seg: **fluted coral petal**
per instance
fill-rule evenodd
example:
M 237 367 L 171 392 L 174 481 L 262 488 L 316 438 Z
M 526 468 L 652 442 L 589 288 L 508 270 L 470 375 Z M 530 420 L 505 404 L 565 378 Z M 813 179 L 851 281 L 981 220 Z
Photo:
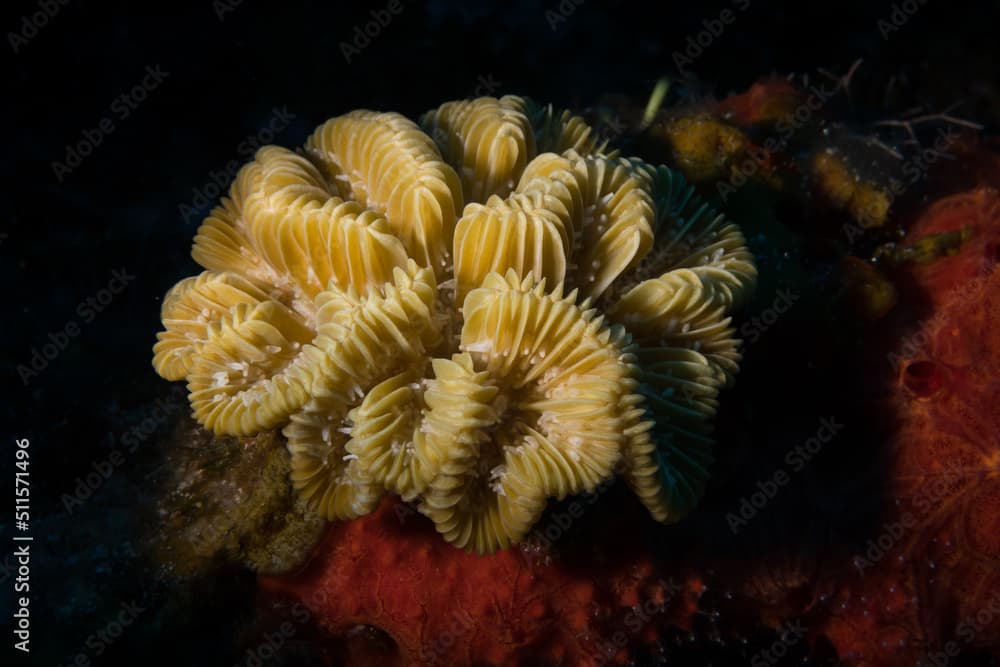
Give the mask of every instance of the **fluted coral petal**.
M 470 355 L 460 354 L 450 360 L 434 359 L 435 378 L 429 379 L 426 400 L 429 407 L 422 430 L 427 433 L 425 449 L 421 453 L 430 474 L 429 484 L 420 498 L 419 510 L 432 520 L 445 539 L 459 547 L 479 553 L 491 552 L 523 539 L 545 507 L 545 492 L 536 479 L 535 467 L 523 464 L 521 451 L 527 444 L 500 447 L 487 436 L 487 429 L 496 425 L 500 416 L 495 404 L 498 390 L 486 372 L 475 372 Z
M 307 403 L 302 410 L 292 415 L 289 423 L 283 430 L 291 457 L 291 481 L 309 507 L 329 520 L 348 520 L 362 516 L 374 510 L 384 493 L 383 485 L 367 474 L 346 449 L 350 431 L 344 407 L 339 401 L 329 398 L 314 398 Z
M 634 388 L 632 357 L 624 329 L 608 329 L 593 310 L 583 310 L 575 304 L 575 293 L 563 298 L 560 289 L 545 294 L 543 282 L 535 282 L 532 275 L 522 280 L 511 270 L 504 277 L 492 273 L 480 288 L 470 293 L 464 303 L 465 324 L 462 331 L 462 346 L 500 386 L 508 402 L 504 409 L 518 416 L 526 428 L 511 436 L 514 441 L 531 435 L 538 460 L 549 461 L 552 471 L 568 464 L 571 474 L 542 476 L 544 495 L 560 497 L 590 489 L 611 475 L 619 459 L 622 442 L 622 415 L 618 400 Z M 545 452 L 558 451 L 559 459 L 550 458 Z
M 280 299 L 308 317 L 311 313 L 313 296 L 321 286 L 315 278 L 306 234 L 301 230 L 300 216 L 305 212 L 328 204 L 332 209 L 342 202 L 329 187 L 315 166 L 302 156 L 282 148 L 267 146 L 259 150 L 252 161 L 241 169 L 230 191 L 230 197 L 205 220 L 197 234 L 192 254 L 196 261 L 209 268 L 235 272 L 247 277 L 275 298 Z
M 470 290 L 480 285 L 485 276 L 491 272 L 503 273 L 512 268 L 521 277 L 531 272 L 554 283 L 562 282 L 566 274 L 567 251 L 561 226 L 557 218 L 547 210 L 513 205 L 493 196 L 487 205 L 471 204 L 467 206 L 456 228 L 455 241 L 455 261 L 456 299 L 460 302 Z
M 624 478 L 657 521 L 675 522 L 691 511 L 703 495 L 713 457 L 710 421 L 717 409 L 717 396 L 726 379 L 723 372 L 697 351 L 672 348 L 639 348 L 638 363 L 643 392 L 627 398 L 626 402 L 634 405 L 626 428 L 627 442 L 624 451 Z
M 248 435 L 279 425 L 309 400 L 312 385 L 321 369 L 322 353 L 310 344 L 315 332 L 297 314 L 276 301 L 265 301 L 253 306 L 242 304 L 233 307 L 220 323 L 211 327 L 209 338 L 196 356 L 187 380 L 194 415 L 203 425 L 219 434 Z
M 332 282 L 343 289 L 351 285 L 364 294 L 392 280 L 392 269 L 405 265 L 407 258 L 404 246 L 392 233 L 385 219 L 353 202 L 330 200 L 322 206 L 301 211 L 276 209 L 267 217 L 262 213 L 258 214 L 259 224 L 271 226 L 272 241 L 262 253 L 274 265 L 291 277 L 302 294 L 311 300 Z
M 522 174 L 516 192 L 532 198 L 541 197 L 544 202 L 544 208 L 552 211 L 558 215 L 570 242 L 568 246 L 571 253 L 575 251 L 580 242 L 581 227 L 585 204 L 583 199 L 585 187 L 582 187 L 574 168 L 573 162 L 568 158 L 556 153 L 542 153 L 530 162 Z
M 292 424 L 286 428 L 293 467 L 293 482 L 304 494 L 309 505 L 330 519 L 352 518 L 371 511 L 387 487 L 398 493 L 413 494 L 423 479 L 412 474 L 411 459 L 406 457 L 406 436 L 414 437 L 412 425 L 408 432 L 400 423 L 394 428 L 383 417 L 416 401 L 412 394 L 393 392 L 394 382 L 418 378 L 429 346 L 436 344 L 438 335 L 434 327 L 434 278 L 431 269 L 421 269 L 411 260 L 405 269 L 394 268 L 393 282 L 362 296 L 352 285 L 343 290 L 334 285 L 317 296 L 319 332 L 314 343 L 324 352 L 310 390 L 313 398 L 300 413 L 292 414 Z M 402 447 L 394 453 L 394 444 Z
M 571 253 L 573 269 L 567 276 L 567 281 L 580 289 L 584 296 L 596 298 L 603 294 L 617 277 L 640 262 L 653 245 L 655 216 L 650 181 L 643 172 L 637 172 L 629 161 L 598 155 L 582 155 L 571 149 L 561 155 L 543 154 L 530 163 L 522 175 L 517 192 L 526 194 L 543 193 L 558 202 L 567 219 L 565 224 L 571 229 L 574 241 Z
M 653 244 L 654 209 L 648 185 L 630 167 L 628 161 L 598 156 L 580 156 L 571 151 L 567 153 L 581 187 L 584 207 L 582 212 L 580 250 L 575 259 L 577 267 L 576 283 L 584 295 L 595 298 L 601 295 L 619 275 L 641 261 Z
M 706 203 L 685 180 L 682 175 L 663 166 L 654 166 L 634 159 L 630 161 L 637 172 L 645 175 L 651 184 L 656 210 L 656 228 L 654 245 L 646 257 L 616 284 L 609 299 L 613 300 L 642 280 L 655 277 L 676 269 L 689 268 L 717 285 L 720 293 L 727 297 L 727 306 L 735 308 L 745 304 L 756 283 L 757 271 L 743 234 L 738 227 Z
M 254 249 L 247 236 L 247 226 L 240 213 L 239 207 L 232 199 L 224 197 L 220 206 L 214 208 L 202 223 L 196 234 L 191 253 L 194 260 L 203 267 L 218 272 L 228 272 L 243 276 L 264 288 L 269 288 L 273 281 L 273 271 Z
M 700 352 L 723 371 L 730 380 L 734 378 L 740 360 L 739 341 L 726 313 L 731 296 L 724 283 L 720 284 L 689 269 L 677 269 L 659 277 L 644 281 L 630 290 L 609 310 L 609 317 L 627 327 L 640 344 L 688 348 Z
M 385 217 L 393 233 L 401 240 L 409 255 L 422 265 L 441 273 L 448 260 L 457 211 L 462 207 L 462 190 L 457 174 L 443 160 L 435 145 L 413 122 L 398 114 L 359 110 L 329 120 L 318 128 L 306 143 L 306 151 L 331 177 L 339 182 L 342 192 Z
M 411 260 L 406 269 L 394 268 L 392 283 L 386 283 L 381 289 L 362 296 L 352 287 L 345 291 L 334 286 L 317 296 L 319 334 L 315 342 L 349 377 L 363 384 L 385 375 L 387 369 L 395 367 L 400 358 L 415 361 L 438 343 L 439 334 L 434 325 L 435 293 L 435 280 L 431 269 L 421 269 Z
M 534 132 L 526 112 L 528 107 L 524 98 L 508 95 L 499 99 L 490 97 L 448 102 L 422 116 L 421 123 L 425 131 L 434 138 L 448 162 L 455 167 L 461 179 L 466 201 L 481 203 L 494 195 L 505 197 L 512 191 L 525 166 L 536 154 Z
M 505 200 L 492 196 L 485 206 L 470 204 L 466 209 L 456 231 L 455 246 L 457 297 L 460 301 L 490 271 L 504 272 L 511 268 L 522 278 L 530 271 L 556 284 L 566 280 L 580 288 L 584 296 L 593 298 L 601 295 L 619 275 L 639 262 L 652 246 L 654 213 L 648 183 L 641 174 L 635 174 L 628 161 L 597 157 L 582 157 L 571 151 L 565 156 L 543 155 L 529 164 L 515 193 Z
M 161 376 L 169 380 L 181 380 L 186 378 L 192 367 L 193 360 L 209 337 L 211 325 L 218 323 L 231 308 L 239 304 L 255 305 L 269 298 L 266 294 L 249 281 L 236 274 L 207 271 L 198 276 L 185 279 L 177 283 L 166 295 L 161 310 L 161 318 L 166 330 L 157 334 L 158 341 L 154 346 L 153 366 Z
M 422 414 L 424 410 L 422 374 L 412 369 L 408 369 L 381 382 L 369 391 L 360 405 L 348 414 L 352 427 L 350 440 L 346 446 L 347 452 L 355 458 L 355 465 L 371 478 L 379 480 L 388 490 L 398 494 L 406 500 L 411 500 L 424 490 L 427 481 L 422 458 L 416 455 L 415 450 L 424 446 L 425 433 L 421 430 Z

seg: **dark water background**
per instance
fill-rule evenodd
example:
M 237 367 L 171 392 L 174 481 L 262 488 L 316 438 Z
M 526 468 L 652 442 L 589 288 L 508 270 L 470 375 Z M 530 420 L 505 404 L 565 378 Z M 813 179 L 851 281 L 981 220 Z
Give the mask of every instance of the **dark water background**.
M 162 295 L 175 281 L 198 271 L 188 253 L 195 230 L 209 207 L 200 197 L 231 161 L 246 162 L 253 139 L 275 119 L 275 143 L 296 147 L 324 119 L 361 107 L 418 115 L 441 102 L 482 92 L 524 94 L 565 107 L 585 108 L 619 94 L 642 104 L 659 77 L 677 75 L 673 54 L 726 7 L 737 17 L 689 67 L 698 79 L 675 87 L 691 100 L 743 90 L 763 75 L 805 73 L 819 81 L 818 67 L 841 74 L 861 57 L 858 99 L 842 113 L 856 123 L 890 117 L 916 105 L 938 110 L 967 99 L 961 113 L 995 130 L 1000 119 L 997 37 L 1000 3 L 927 2 L 897 31 L 882 35 L 877 23 L 894 12 L 891 2 L 835 3 L 696 2 L 616 3 L 584 0 L 553 25 L 559 2 L 522 0 L 500 3 L 402 2 L 402 11 L 347 63 L 341 46 L 387 2 L 191 4 L 86 3 L 74 0 L 64 5 L 25 43 L 4 42 L 6 131 L 0 228 L 0 273 L 3 282 L 4 402 L 3 488 L 9 488 L 14 438 L 30 437 L 35 561 L 33 565 L 33 645 L 38 664 L 63 664 L 82 648 L 88 634 L 128 599 L 153 607 L 166 598 L 134 559 L 140 527 L 128 502 L 151 463 L 151 444 L 167 425 L 148 435 L 83 506 L 69 513 L 61 497 L 114 449 L 122 447 L 127 430 L 147 417 L 168 388 L 149 365 Z M 246 611 L 220 608 L 207 598 L 191 605 L 193 626 L 187 630 L 146 628 L 124 637 L 114 655 L 144 655 L 150 664 L 186 660 L 185 664 L 223 664 Z M 792 441 L 815 426 L 816 415 L 830 413 L 837 389 L 819 382 L 792 406 L 769 406 L 766 396 L 788 394 L 787 376 L 751 370 L 769 363 L 763 350 L 747 361 L 757 403 L 751 424 L 778 419 Z M 17 369 L 73 322 L 80 330 L 38 374 L 24 379 Z M 114 125 L 92 152 L 67 173 L 52 166 L 106 118 Z M 133 277 L 101 312 L 81 304 L 109 286 L 116 270 Z M 23 31 L 23 20 L 40 10 L 34 2 L 5 6 L 4 31 Z M 149 68 L 162 74 L 132 109 L 115 99 L 142 82 Z M 805 291 L 824 269 L 804 262 L 793 270 Z M 758 234 L 755 249 L 773 257 L 789 256 Z M 5 508 L 0 514 L 6 556 L 11 517 Z M 1 610 L 10 603 L 10 580 L 4 577 Z M 13 654 L 5 636 L 0 664 Z M 777 260 L 762 270 L 783 270 Z

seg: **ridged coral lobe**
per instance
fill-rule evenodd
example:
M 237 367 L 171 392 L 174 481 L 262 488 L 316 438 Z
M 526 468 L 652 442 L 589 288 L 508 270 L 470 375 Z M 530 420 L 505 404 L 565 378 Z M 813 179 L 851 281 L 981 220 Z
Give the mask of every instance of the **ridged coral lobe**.
M 700 200 L 676 172 L 612 154 L 579 117 L 514 96 L 447 103 L 423 116 L 420 126 L 398 114 L 359 110 L 323 123 L 299 152 L 266 146 L 240 171 L 228 195 L 199 228 L 192 255 L 210 271 L 179 283 L 166 298 L 153 366 L 167 379 L 187 379 L 196 418 L 215 432 L 244 435 L 282 426 L 292 457 L 291 483 L 315 510 L 330 520 L 346 520 L 371 512 L 386 492 L 413 501 L 450 543 L 482 554 L 524 540 L 550 499 L 582 493 L 621 473 L 657 519 L 672 522 L 691 510 L 703 493 L 711 456 L 710 425 L 721 389 L 732 382 L 741 360 L 729 313 L 746 299 L 757 274 L 738 227 Z

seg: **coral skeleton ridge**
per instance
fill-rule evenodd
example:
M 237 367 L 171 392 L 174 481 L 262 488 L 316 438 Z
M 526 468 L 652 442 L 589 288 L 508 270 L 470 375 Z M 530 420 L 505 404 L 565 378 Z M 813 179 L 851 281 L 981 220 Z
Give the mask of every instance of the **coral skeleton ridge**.
M 448 102 L 415 122 L 395 113 L 355 111 L 323 123 L 299 151 L 262 147 L 196 233 L 192 257 L 207 270 L 177 283 L 165 296 L 153 364 L 164 379 L 187 381 L 195 419 L 217 434 L 247 436 L 282 427 L 292 459 L 291 482 L 312 508 L 329 520 L 348 520 L 373 512 L 384 493 L 398 494 L 430 519 L 447 542 L 483 554 L 523 541 L 549 500 L 590 491 L 617 473 L 624 478 L 658 521 L 675 522 L 691 510 L 703 494 L 712 458 L 711 424 L 721 389 L 733 382 L 741 356 L 728 313 L 743 303 L 754 286 L 757 271 L 739 228 L 702 201 L 678 173 L 609 152 L 580 117 L 515 96 Z

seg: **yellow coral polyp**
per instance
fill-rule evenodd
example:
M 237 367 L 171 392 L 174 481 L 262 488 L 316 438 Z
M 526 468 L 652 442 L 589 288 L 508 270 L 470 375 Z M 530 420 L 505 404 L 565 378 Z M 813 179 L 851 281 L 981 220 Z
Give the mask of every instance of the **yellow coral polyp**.
M 482 282 L 489 273 L 512 268 L 519 275 L 535 274 L 559 284 L 565 279 L 568 251 L 561 223 L 551 211 L 526 203 L 507 201 L 493 195 L 486 205 L 469 204 L 456 228 L 454 272 L 457 292 L 456 299 L 460 302 L 469 291 Z
M 513 268 L 520 277 L 530 272 L 549 280 L 553 284 L 566 282 L 588 297 L 599 297 L 620 274 L 640 261 L 651 248 L 653 239 L 654 209 L 646 174 L 633 170 L 627 161 L 600 156 L 581 156 L 570 148 L 562 156 L 550 153 L 537 156 L 523 172 L 517 189 L 505 200 L 493 195 L 485 206 L 470 203 L 459 222 L 455 240 L 455 274 L 459 299 L 489 272 Z
M 437 530 L 452 544 L 482 553 L 504 547 L 523 538 L 544 510 L 545 496 L 540 485 L 534 482 L 535 473 L 521 465 L 521 450 L 511 442 L 507 447 L 489 437 L 489 429 L 498 427 L 504 411 L 503 402 L 488 373 L 475 370 L 470 355 L 454 355 L 453 360 L 435 359 L 433 364 L 434 378 L 430 381 L 425 397 L 429 409 L 423 429 L 427 432 L 425 457 L 436 470 L 420 500 L 419 509 L 434 522 Z
M 529 160 L 536 154 L 535 137 L 528 115 L 528 104 L 523 98 L 509 95 L 498 99 L 489 97 L 444 103 L 439 109 L 426 113 L 422 119 L 422 126 L 438 143 L 447 159 L 454 164 L 461 178 L 466 200 L 472 202 L 482 202 L 494 195 L 504 197 L 512 191 Z
M 419 269 L 412 260 L 407 270 L 396 268 L 393 282 L 386 283 L 379 290 L 362 297 L 353 287 L 345 291 L 333 286 L 316 297 L 319 326 L 315 344 L 326 353 L 327 360 L 338 370 L 332 382 L 322 384 L 336 394 L 344 389 L 342 377 L 366 391 L 372 384 L 398 368 L 400 364 L 425 360 L 428 353 L 440 340 L 434 327 L 435 283 L 431 269 Z
M 644 281 L 623 296 L 611 313 L 612 319 L 627 326 L 634 339 L 641 344 L 663 347 L 686 348 L 699 352 L 715 364 L 730 378 L 738 371 L 738 364 L 741 359 L 738 340 L 726 314 L 727 293 L 689 269 L 677 269 L 660 277 Z
M 595 298 L 601 295 L 618 276 L 641 260 L 650 250 L 653 240 L 654 211 L 650 185 L 642 172 L 636 172 L 626 160 L 597 156 L 581 156 L 571 149 L 565 154 L 581 196 L 579 207 L 572 211 L 576 234 L 574 246 L 575 281 L 584 295 Z
M 196 355 L 188 376 L 190 398 L 195 418 L 218 434 L 250 435 L 277 426 L 305 404 L 310 397 L 322 354 L 311 343 L 313 332 L 294 311 L 275 301 L 266 301 L 256 305 L 240 304 L 235 306 L 216 324 L 211 325 L 208 339 Z
M 291 457 L 291 483 L 314 511 L 328 520 L 348 520 L 360 517 L 374 510 L 384 494 L 384 486 L 362 470 L 354 458 L 347 453 L 346 446 L 351 437 L 345 403 L 330 396 L 311 399 L 301 410 L 293 414 L 283 430 Z
M 733 382 L 741 356 L 729 313 L 747 299 L 757 273 L 739 228 L 700 199 L 677 173 L 610 152 L 580 117 L 515 96 L 449 102 L 423 116 L 422 127 L 398 114 L 358 110 L 324 122 L 299 151 L 266 146 L 240 171 L 229 192 L 199 228 L 191 255 L 208 271 L 178 283 L 165 297 L 153 366 L 167 380 L 187 379 L 195 418 L 215 433 L 245 436 L 281 427 L 291 456 L 291 483 L 314 510 L 330 520 L 348 520 L 370 513 L 388 492 L 415 504 L 449 543 L 483 554 L 524 540 L 550 500 L 587 492 L 620 473 L 657 520 L 676 521 L 692 510 L 704 492 L 712 455 L 711 427 L 720 390 Z
M 345 445 L 345 450 L 356 462 L 356 467 L 369 477 L 380 480 L 387 490 L 396 493 L 406 500 L 412 500 L 426 488 L 425 462 L 417 452 L 418 447 L 424 453 L 426 433 L 421 430 L 423 413 L 426 408 L 423 398 L 425 383 L 422 373 L 410 368 L 384 380 L 369 391 L 361 404 L 348 413 L 348 420 L 352 425 L 350 441 Z
M 246 279 L 236 274 L 206 271 L 196 277 L 186 278 L 175 285 L 166 295 L 161 310 L 161 318 L 166 330 L 157 334 L 158 342 L 154 347 L 154 366 L 159 374 L 170 381 L 183 380 L 191 370 L 194 358 L 209 337 L 211 322 L 220 320 L 233 307 L 240 304 L 254 305 L 268 299 L 267 295 Z
M 319 127 L 307 142 L 305 150 L 323 169 L 325 174 L 345 198 L 350 198 L 385 217 L 392 231 L 402 242 L 410 256 L 423 266 L 440 273 L 447 264 L 455 218 L 462 205 L 461 185 L 454 169 L 444 162 L 433 141 L 412 121 L 399 114 L 359 110 L 330 120 Z
M 620 457 L 622 443 L 619 398 L 634 385 L 631 349 L 623 328 L 608 328 L 595 310 L 586 308 L 587 301 L 578 306 L 575 292 L 563 297 L 561 285 L 546 294 L 544 280 L 535 283 L 532 276 L 520 281 L 512 269 L 503 277 L 493 273 L 464 302 L 465 323 L 462 333 L 462 347 L 487 371 L 501 389 L 508 421 L 518 421 L 529 427 L 531 439 L 549 441 L 558 456 L 551 460 L 550 475 L 544 478 L 544 492 L 558 498 L 590 490 L 612 473 Z

